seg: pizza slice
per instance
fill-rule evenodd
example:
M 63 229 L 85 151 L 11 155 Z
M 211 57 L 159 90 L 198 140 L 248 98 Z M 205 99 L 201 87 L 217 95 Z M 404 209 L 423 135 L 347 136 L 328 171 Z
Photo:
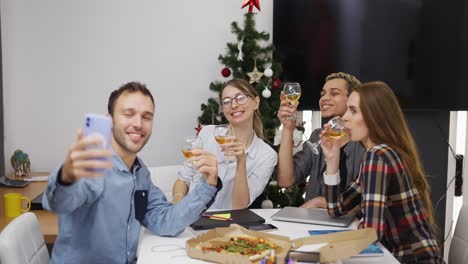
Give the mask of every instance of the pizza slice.
M 243 236 L 235 236 L 226 241 L 220 241 L 214 240 L 209 242 L 201 247 L 202 252 L 214 252 L 232 254 L 238 254 L 248 256 L 251 261 L 256 261 L 261 259 L 271 254 L 271 250 L 277 249 L 278 245 L 266 239 L 257 237 L 249 236 Z

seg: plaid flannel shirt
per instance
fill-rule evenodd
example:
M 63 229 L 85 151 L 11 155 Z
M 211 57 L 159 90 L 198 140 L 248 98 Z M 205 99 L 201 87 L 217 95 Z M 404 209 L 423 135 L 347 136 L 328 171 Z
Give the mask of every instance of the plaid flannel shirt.
M 356 206 L 360 205 L 363 216 L 358 227 L 363 228 L 371 227 L 376 230 L 379 240 L 401 263 L 439 263 L 443 261 L 439 253 L 438 245 L 430 228 L 428 216 L 417 190 L 414 186 L 411 178 L 406 174 L 403 163 L 398 153 L 386 145 L 382 144 L 370 148 L 365 155 L 361 167 L 360 174 L 350 183 L 342 194 L 339 193 L 339 185 L 328 185 L 326 189 L 326 195 L 328 211 L 331 216 L 341 216 L 347 213 Z M 324 177 L 334 177 L 325 174 Z

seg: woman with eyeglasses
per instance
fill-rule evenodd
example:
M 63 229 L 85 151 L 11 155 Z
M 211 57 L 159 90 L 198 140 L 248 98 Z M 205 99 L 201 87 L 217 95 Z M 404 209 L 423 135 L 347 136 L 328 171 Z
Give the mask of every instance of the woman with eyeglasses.
M 219 161 L 218 170 L 222 185 L 209 209 L 236 209 L 247 208 L 263 191 L 277 163 L 277 153 L 267 144 L 263 140 L 263 127 L 259 113 L 260 98 L 255 88 L 243 79 L 234 79 L 227 82 L 221 90 L 219 99 L 223 114 L 228 121 L 230 133 L 233 137 L 231 142 L 219 145 L 215 140 L 214 133 L 215 125 L 204 126 L 198 135 L 202 141 L 204 150 L 216 153 Z M 190 164 L 184 164 L 173 187 L 173 202 L 177 204 L 194 186 L 192 180 L 194 171 Z M 232 162 L 222 162 L 229 156 L 236 157 Z

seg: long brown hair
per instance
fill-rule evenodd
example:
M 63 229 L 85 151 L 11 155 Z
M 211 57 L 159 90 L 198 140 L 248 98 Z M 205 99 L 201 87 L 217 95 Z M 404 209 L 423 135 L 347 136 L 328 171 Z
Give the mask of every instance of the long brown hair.
M 426 179 L 424 170 L 422 166 L 415 142 L 408 128 L 407 123 L 396 97 L 391 88 L 384 82 L 377 81 L 375 82 L 370 82 L 357 86 L 354 91 L 358 93 L 360 98 L 360 108 L 365 122 L 368 128 L 370 140 L 377 144 L 386 144 L 397 151 L 400 155 L 404 164 L 406 173 L 411 177 L 413 183 L 418 191 L 428 215 L 430 224 L 434 232 L 437 230 L 434 220 L 432 204 L 430 198 L 430 187 Z
M 219 99 L 221 102 L 222 98 L 222 94 L 224 90 L 227 86 L 231 86 L 234 87 L 238 89 L 249 96 L 254 100 L 257 96 L 259 99 L 259 95 L 256 89 L 246 81 L 242 79 L 232 79 L 224 84 L 224 85 L 219 93 Z M 254 111 L 253 124 L 253 128 L 258 138 L 264 139 L 263 130 L 263 126 L 259 109 L 261 107 L 259 107 Z

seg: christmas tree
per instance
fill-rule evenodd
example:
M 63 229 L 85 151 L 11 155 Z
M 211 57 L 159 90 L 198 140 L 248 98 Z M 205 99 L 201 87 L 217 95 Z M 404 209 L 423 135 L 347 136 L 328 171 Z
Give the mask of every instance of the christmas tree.
M 257 90 L 262 96 L 260 106 L 260 111 L 264 130 L 264 134 L 266 142 L 272 145 L 276 128 L 280 125 L 280 121 L 276 117 L 281 89 L 281 82 L 278 77 L 281 73 L 281 65 L 273 60 L 273 44 L 267 44 L 262 46 L 258 43 L 270 41 L 270 34 L 264 31 L 259 33 L 255 28 L 254 13 L 249 12 L 244 15 L 244 29 L 240 28 L 236 21 L 231 23 L 231 31 L 236 35 L 237 43 L 227 43 L 227 53 L 224 55 L 220 55 L 218 59 L 225 67 L 222 71 L 223 76 L 248 80 Z M 217 98 L 210 98 L 206 104 L 202 104 L 201 108 L 202 112 L 198 119 L 199 123 L 204 125 L 209 124 L 219 124 L 227 122 L 218 110 L 219 106 Z M 224 83 L 220 81 L 215 81 L 210 84 L 209 89 L 218 95 Z
M 280 102 L 280 96 L 282 85 L 279 77 L 282 70 L 280 63 L 273 60 L 273 55 L 274 49 L 272 44 L 267 44 L 270 39 L 270 34 L 264 31 L 258 32 L 255 28 L 254 12 L 249 12 L 244 15 L 244 28 L 239 27 L 239 24 L 235 20 L 231 25 L 231 32 L 236 35 L 237 42 L 233 43 L 227 43 L 227 50 L 226 54 L 218 56 L 218 60 L 226 67 L 220 73 L 226 78 L 230 77 L 247 80 L 256 88 L 258 93 L 262 95 L 260 106 L 260 112 L 264 130 L 265 141 L 276 149 L 273 145 L 276 129 L 280 126 L 280 122 L 276 115 Z M 304 188 L 298 187 L 293 187 L 286 189 L 280 188 L 274 184 L 275 173 L 274 172 L 271 181 L 266 187 L 264 192 L 252 206 L 259 207 L 262 200 L 271 199 L 274 207 L 291 205 L 295 206 L 303 203 L 303 198 Z M 216 97 L 209 98 L 206 104 L 201 105 L 202 114 L 198 118 L 198 122 L 203 125 L 228 123 L 219 109 L 218 96 L 224 84 L 222 81 L 213 81 L 208 88 L 216 94 Z

